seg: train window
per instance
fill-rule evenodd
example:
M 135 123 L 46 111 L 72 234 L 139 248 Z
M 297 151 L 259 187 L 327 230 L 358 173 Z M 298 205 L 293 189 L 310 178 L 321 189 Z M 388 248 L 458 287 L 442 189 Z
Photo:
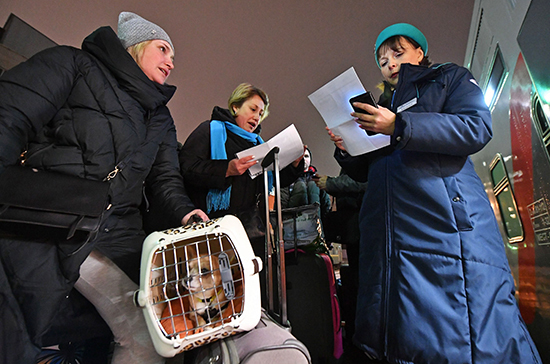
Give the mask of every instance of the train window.
M 491 164 L 490 171 L 493 184 L 493 191 L 496 198 L 500 213 L 501 219 L 503 221 L 509 243 L 516 243 L 522 241 L 524 238 L 524 232 L 516 202 L 504 162 L 501 154 L 497 153 Z
M 532 102 L 532 115 L 535 124 L 539 132 L 544 144 L 549 158 L 550 158 L 550 124 L 547 113 L 545 113 L 544 107 L 539 96 L 535 92 Z
M 539 96 L 535 97 L 534 114 L 537 124 L 540 126 L 541 130 L 544 134 L 548 132 L 549 128 L 549 124 L 546 115 L 543 110 L 540 100 Z
M 505 66 L 503 57 L 499 46 L 497 44 L 489 76 L 485 89 L 484 96 L 485 94 L 485 101 L 488 107 L 491 108 L 495 105 L 503 85 L 508 73 Z

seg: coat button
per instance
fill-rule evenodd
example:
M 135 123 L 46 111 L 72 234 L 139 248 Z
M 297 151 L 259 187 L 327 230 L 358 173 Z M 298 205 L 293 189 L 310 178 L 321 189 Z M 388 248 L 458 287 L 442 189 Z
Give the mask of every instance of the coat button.
M 458 197 L 454 197 L 452 200 L 455 202 L 459 202 L 460 201 L 460 197 L 456 196 Z
M 399 143 L 400 142 L 402 138 L 400 137 L 402 136 L 397 136 L 396 139 Z
M 108 233 L 110 230 L 107 228 L 105 228 L 104 231 L 106 233 Z

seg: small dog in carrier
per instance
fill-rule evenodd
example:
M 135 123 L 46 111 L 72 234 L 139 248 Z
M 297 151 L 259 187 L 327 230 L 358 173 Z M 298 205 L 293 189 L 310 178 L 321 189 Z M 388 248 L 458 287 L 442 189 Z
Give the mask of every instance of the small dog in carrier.
M 217 320 L 219 316 L 229 303 L 222 285 L 222 277 L 219 265 L 219 258 L 215 255 L 202 255 L 198 257 L 195 253 L 195 249 L 188 249 L 189 255 L 185 266 L 186 272 L 182 284 L 190 293 L 188 297 L 190 306 L 195 314 L 190 315 L 191 320 L 195 322 L 195 327 L 205 327 L 205 329 L 210 329 L 206 325 Z
M 152 233 L 145 239 L 142 256 L 140 288 L 136 293 L 135 300 L 137 305 L 143 308 L 146 321 L 157 352 L 162 356 L 171 357 L 181 352 L 233 334 L 254 328 L 260 319 L 261 311 L 259 280 L 259 272 L 262 268 L 262 260 L 255 256 L 243 226 L 239 219 L 231 215 L 209 221 L 196 223 L 187 226 Z

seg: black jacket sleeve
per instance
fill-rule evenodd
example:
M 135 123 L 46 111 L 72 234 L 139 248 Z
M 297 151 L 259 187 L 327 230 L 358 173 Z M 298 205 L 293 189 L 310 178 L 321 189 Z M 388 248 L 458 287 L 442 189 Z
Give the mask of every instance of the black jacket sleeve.
M 342 174 L 336 177 L 328 177 L 326 183 L 326 192 L 335 197 L 345 196 L 351 194 L 358 194 L 362 193 L 366 190 L 367 182 L 358 182 L 352 179 L 348 174 Z
M 334 157 L 338 163 L 346 172 L 350 177 L 356 181 L 361 182 L 366 182 L 368 178 L 368 160 L 367 155 L 353 156 L 343 151 L 338 148 L 335 148 Z
M 55 47 L 43 51 L 5 73 L 0 79 L 0 173 L 7 166 L 15 164 L 26 147 L 28 140 L 32 138 L 51 120 L 67 99 L 75 79 L 78 75 L 74 61 L 78 51 L 70 47 Z
M 212 160 L 210 156 L 210 121 L 205 121 L 198 126 L 189 136 L 185 142 L 180 153 L 180 165 L 182 173 L 185 178 L 185 183 L 201 189 L 226 189 L 230 183 L 230 179 L 225 177 L 228 166 L 229 160 Z
M 161 208 L 166 216 L 170 216 L 170 226 L 178 226 L 185 215 L 192 211 L 195 207 L 188 196 L 183 183 L 183 179 L 180 173 L 177 148 L 176 128 L 171 120 L 171 125 L 164 138 L 160 146 L 151 170 L 146 180 L 151 200 Z M 171 117 L 167 108 L 163 107 L 159 114 L 155 117 Z

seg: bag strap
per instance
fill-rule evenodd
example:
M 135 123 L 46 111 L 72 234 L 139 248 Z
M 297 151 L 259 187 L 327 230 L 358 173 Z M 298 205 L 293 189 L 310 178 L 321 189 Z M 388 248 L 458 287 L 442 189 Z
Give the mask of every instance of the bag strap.
M 67 240 L 68 240 L 73 237 L 79 224 L 83 221 L 85 216 L 84 215 L 80 215 L 78 219 L 76 219 L 74 223 L 72 223 L 69 229 L 68 235 L 67 236 Z

